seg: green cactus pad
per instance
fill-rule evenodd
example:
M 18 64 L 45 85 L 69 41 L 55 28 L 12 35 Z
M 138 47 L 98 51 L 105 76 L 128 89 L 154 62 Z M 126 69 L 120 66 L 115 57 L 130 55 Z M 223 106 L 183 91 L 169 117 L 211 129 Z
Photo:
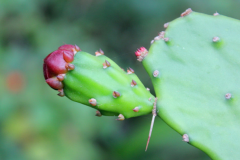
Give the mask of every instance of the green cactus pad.
M 64 78 L 63 83 L 63 90 L 65 95 L 72 100 L 95 108 L 100 111 L 102 115 L 117 115 L 122 114 L 126 118 L 134 117 L 151 113 L 153 107 L 154 97 L 144 86 L 138 78 L 134 73 L 129 74 L 121 69 L 118 65 L 104 55 L 94 56 L 86 52 L 80 51 L 75 55 L 74 60 L 71 64 L 75 65 L 75 69 L 67 72 Z M 89 102 L 90 98 L 96 100 L 95 105 L 91 105 Z M 110 66 L 103 67 L 103 63 L 106 63 L 106 59 Z M 121 94 L 114 97 L 113 92 L 116 91 L 116 94 Z M 136 83 L 135 85 L 131 85 L 133 79 Z M 132 110 L 136 107 L 138 107 L 136 111 Z M 120 121 L 124 119 L 119 118 Z
M 170 126 L 182 135 L 187 134 L 189 138 L 189 143 L 207 153 L 213 159 L 235 159 L 240 159 L 240 154 L 239 150 L 240 146 L 240 84 L 240 21 L 217 14 L 214 16 L 193 12 L 189 14 L 183 14 L 183 16 L 169 23 L 166 29 L 164 37 L 159 36 L 153 41 L 148 54 L 143 60 L 142 63 L 150 76 L 158 99 L 157 104 L 158 115 Z M 155 77 L 153 74 L 155 70 Z

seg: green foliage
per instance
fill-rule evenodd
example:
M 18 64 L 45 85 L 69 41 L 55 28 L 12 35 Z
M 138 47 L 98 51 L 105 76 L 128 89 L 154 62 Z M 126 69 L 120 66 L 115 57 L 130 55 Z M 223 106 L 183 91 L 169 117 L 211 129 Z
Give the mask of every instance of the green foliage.
M 150 49 L 148 54 L 142 62 L 152 80 L 158 100 L 157 104 L 158 114 L 165 122 L 182 135 L 187 134 L 189 138 L 189 143 L 204 151 L 213 159 L 239 159 L 240 155 L 239 150 L 240 145 L 238 138 L 240 133 L 239 124 L 240 118 L 239 101 L 240 94 L 239 79 L 239 66 L 240 68 L 239 49 L 240 21 L 217 14 L 214 16 L 194 12 L 170 22 L 165 32 L 165 37 L 154 41 Z M 158 75 L 153 74 L 155 70 L 159 71 Z

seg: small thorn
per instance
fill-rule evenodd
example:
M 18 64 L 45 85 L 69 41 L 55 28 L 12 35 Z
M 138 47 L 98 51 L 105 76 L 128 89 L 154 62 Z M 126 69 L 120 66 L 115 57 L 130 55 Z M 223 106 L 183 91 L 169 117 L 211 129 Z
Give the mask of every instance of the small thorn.
M 159 36 L 162 40 L 163 39 L 165 35 L 165 31 L 161 31 L 159 34 Z
M 182 137 L 184 142 L 189 142 L 189 136 L 186 134 L 185 133 Z
M 136 81 L 132 80 L 131 85 L 131 87 L 133 87 L 137 85 Z
M 110 61 L 109 63 L 106 59 L 104 64 L 103 62 L 103 67 L 104 69 L 111 66 Z
M 122 121 L 126 118 L 121 114 L 118 115 L 118 119 L 115 120 Z
M 191 7 L 190 9 L 189 7 L 186 11 L 181 14 L 181 18 L 182 17 L 189 15 L 192 11 Z
M 153 76 L 156 77 L 159 75 L 159 71 L 157 70 L 156 69 L 153 73 Z
M 219 14 L 220 13 L 216 12 L 212 15 L 214 16 L 218 16 Z
M 168 36 L 167 38 L 163 38 L 165 42 L 168 42 L 169 40 Z
M 116 91 L 113 91 L 113 97 L 116 98 L 120 96 L 120 93 Z
M 127 74 L 131 74 L 135 72 L 134 71 L 133 69 L 129 67 L 129 69 L 127 69 Z
M 151 101 L 152 98 L 151 97 L 147 100 Z
M 63 90 L 64 89 L 59 89 L 58 92 L 59 90 L 58 96 L 63 97 L 65 96 Z
M 57 77 L 57 78 L 59 81 L 63 81 L 64 79 L 65 74 L 59 74 Z
M 67 63 L 65 67 L 69 70 L 74 70 L 75 66 L 73 64 Z
M 148 89 L 147 87 L 146 90 L 150 91 L 149 87 Z
M 232 98 L 232 94 L 231 93 L 227 93 L 225 96 L 226 99 L 228 99 Z
M 138 112 L 139 111 L 141 107 L 138 106 L 133 109 L 134 112 Z
M 88 100 L 90 101 L 89 102 L 92 106 L 96 106 L 97 104 L 97 103 L 96 99 L 92 98 Z
M 220 40 L 220 38 L 218 37 L 213 37 L 212 41 L 215 42 L 221 41 Z
M 96 57 L 97 56 L 104 55 L 104 53 L 100 48 L 100 50 L 95 52 Z
M 153 44 L 154 42 L 154 40 L 151 40 L 150 44 Z
M 164 24 L 164 28 L 167 28 L 169 26 L 169 22 L 168 22 Z
M 145 151 L 147 151 L 148 146 L 150 141 L 151 136 L 154 123 L 156 115 L 157 115 L 156 110 L 157 97 L 156 99 L 155 97 L 154 107 L 153 105 L 152 116 L 153 114 L 152 119 L 150 129 L 147 143 Z
M 102 115 L 100 111 L 98 110 L 97 109 L 95 116 L 101 117 Z
M 56 77 L 54 77 L 46 79 L 46 83 L 51 87 L 56 90 L 64 88 L 63 87 L 63 83 L 59 81 Z

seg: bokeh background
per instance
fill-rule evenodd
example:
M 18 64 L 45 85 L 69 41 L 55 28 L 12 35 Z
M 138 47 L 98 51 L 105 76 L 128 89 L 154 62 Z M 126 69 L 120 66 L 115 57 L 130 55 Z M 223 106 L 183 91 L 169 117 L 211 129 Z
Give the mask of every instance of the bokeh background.
M 149 48 L 150 42 L 163 28 L 163 24 L 179 17 L 182 12 L 191 7 L 195 11 L 211 14 L 217 11 L 221 14 L 240 19 L 240 0 L 136 0 L 8 0 L 0 0 L 0 160 L 7 160 L 122 160 L 144 159 L 153 160 L 206 160 L 210 159 L 205 153 L 183 142 L 181 136 L 165 124 L 160 118 L 156 119 L 148 151 L 144 152 L 150 125 L 151 115 L 119 121 L 115 121 L 116 117 L 95 117 L 95 110 L 80 104 L 71 101 L 65 97 L 61 97 L 45 83 L 42 70 L 43 60 L 48 54 L 63 44 L 76 44 L 83 50 L 92 54 L 100 48 L 104 51 L 106 55 L 115 61 L 123 68 L 132 67 L 147 87 L 151 88 L 151 92 L 154 94 L 150 80 L 142 65 L 136 59 L 134 55 L 135 50 L 141 46 Z

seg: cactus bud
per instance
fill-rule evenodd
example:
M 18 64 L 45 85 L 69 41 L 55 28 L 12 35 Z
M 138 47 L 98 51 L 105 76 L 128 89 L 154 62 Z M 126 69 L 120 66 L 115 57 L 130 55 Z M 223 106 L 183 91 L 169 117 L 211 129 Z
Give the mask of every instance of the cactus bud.
M 145 57 L 147 56 L 148 52 L 146 48 L 142 47 L 139 48 L 141 49 L 138 49 L 135 53 L 135 54 L 137 58 L 137 60 L 141 62 L 144 58 Z

